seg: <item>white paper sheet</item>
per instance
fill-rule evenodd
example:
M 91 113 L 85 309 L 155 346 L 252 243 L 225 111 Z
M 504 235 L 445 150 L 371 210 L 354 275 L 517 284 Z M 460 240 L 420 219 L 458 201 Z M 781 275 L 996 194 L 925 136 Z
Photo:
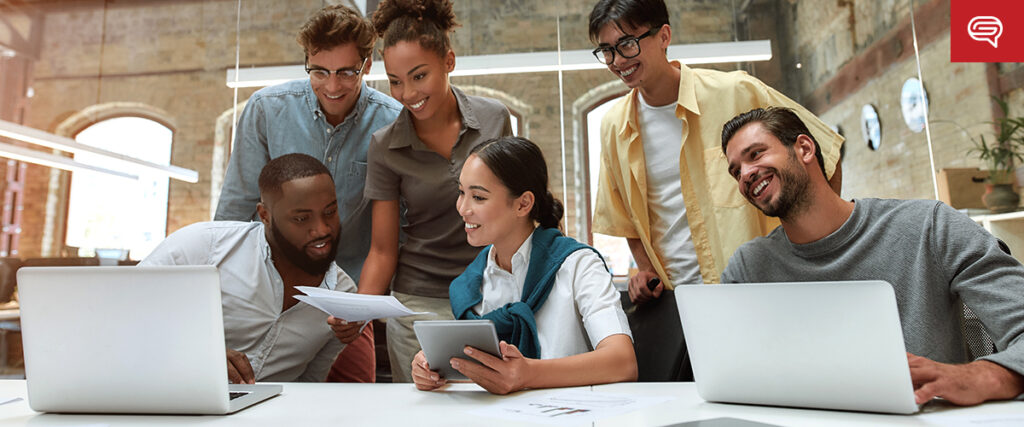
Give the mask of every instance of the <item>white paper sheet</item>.
M 542 395 L 536 395 L 515 399 L 504 400 L 493 405 L 468 411 L 476 415 L 501 418 L 509 420 L 557 425 L 577 425 L 637 410 L 665 402 L 675 398 L 670 396 L 640 396 L 613 394 L 584 391 L 563 391 Z
M 951 426 L 998 427 L 1018 427 L 1024 425 L 1024 414 L 989 414 L 967 415 L 950 415 L 938 413 L 932 414 L 922 415 L 918 417 L 929 425 L 944 426 Z
M 322 288 L 299 286 L 297 289 L 307 295 L 296 295 L 295 298 L 338 318 L 353 322 L 418 314 L 433 314 L 428 312 L 413 312 L 392 296 L 370 295 L 365 295 L 327 290 Z

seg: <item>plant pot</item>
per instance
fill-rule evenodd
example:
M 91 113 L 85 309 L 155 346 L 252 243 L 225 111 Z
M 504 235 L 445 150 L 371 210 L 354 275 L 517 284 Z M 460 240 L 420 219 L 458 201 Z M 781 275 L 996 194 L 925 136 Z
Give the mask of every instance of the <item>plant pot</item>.
M 1003 213 L 1017 210 L 1020 199 L 1019 195 L 1013 189 L 1012 184 L 986 184 L 986 191 L 982 197 L 982 200 L 987 208 L 994 213 Z

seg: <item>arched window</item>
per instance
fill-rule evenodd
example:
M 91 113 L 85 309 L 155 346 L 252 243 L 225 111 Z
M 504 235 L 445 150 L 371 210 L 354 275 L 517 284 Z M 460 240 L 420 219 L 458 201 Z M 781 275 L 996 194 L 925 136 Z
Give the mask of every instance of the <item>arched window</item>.
M 169 178 L 150 174 L 140 169 L 136 180 L 98 174 L 72 173 L 69 195 L 67 227 L 65 241 L 67 246 L 80 248 L 79 255 L 92 255 L 101 249 L 121 250 L 130 253 L 131 259 L 143 259 L 166 236 Z M 139 117 L 120 117 L 96 122 L 80 132 L 74 137 L 78 142 L 162 165 L 170 165 L 172 130 L 155 121 Z M 122 168 L 124 164 L 112 165 L 115 160 L 104 160 L 88 153 L 75 154 L 75 160 L 93 165 Z
M 588 185 L 588 204 L 590 217 L 593 218 L 599 180 L 601 146 L 600 133 L 600 127 L 601 119 L 621 96 L 617 95 L 597 104 L 584 114 L 586 134 L 587 170 L 586 174 Z M 622 237 L 610 236 L 592 232 L 592 239 L 593 245 L 603 256 L 614 276 L 630 276 L 630 268 L 635 268 L 633 259 L 626 240 Z

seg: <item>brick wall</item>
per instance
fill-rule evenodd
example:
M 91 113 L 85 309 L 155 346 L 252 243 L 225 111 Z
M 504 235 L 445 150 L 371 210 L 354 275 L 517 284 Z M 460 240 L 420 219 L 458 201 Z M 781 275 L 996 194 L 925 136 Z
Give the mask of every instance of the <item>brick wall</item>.
M 27 125 L 51 131 L 89 106 L 121 102 L 138 102 L 168 113 L 174 134 L 172 164 L 200 171 L 200 182 L 192 184 L 172 180 L 168 213 L 168 232 L 210 218 L 210 174 L 217 116 L 231 108 L 234 93 L 224 85 L 224 69 L 234 66 L 235 48 L 236 2 L 232 0 L 211 1 L 107 2 L 98 1 L 59 4 L 45 9 L 42 49 L 35 70 L 34 96 Z M 456 12 L 462 25 L 453 36 L 454 51 L 461 55 L 554 50 L 557 46 L 557 17 L 561 17 L 563 49 L 591 48 L 586 24 L 592 2 L 579 0 L 565 2 L 505 0 L 501 1 L 455 1 Z M 452 78 L 454 85 L 486 87 L 499 91 L 530 107 L 528 135 L 544 148 L 549 164 L 553 192 L 564 201 L 570 214 L 577 203 L 574 190 L 567 196 L 562 194 L 561 142 L 558 96 L 559 85 L 557 73 Z M 318 1 L 285 2 L 264 0 L 244 2 L 241 17 L 240 63 L 244 66 L 292 64 L 302 61 L 301 51 L 293 40 L 295 31 L 322 3 Z M 68 176 L 42 167 L 31 167 L 21 252 L 26 256 L 55 255 L 62 244 Z M 675 26 L 674 42 L 717 41 L 732 39 L 732 9 L 728 3 L 703 2 L 669 2 Z M 593 87 L 616 79 L 605 70 L 566 73 L 562 79 L 566 112 L 566 157 L 571 163 L 573 152 L 571 104 Z M 239 102 L 247 98 L 254 90 L 248 89 L 239 92 Z M 385 82 L 370 84 L 387 93 Z M 570 165 L 567 175 L 578 174 Z M 68 129 L 70 136 L 82 129 Z
M 88 107 L 120 102 L 142 103 L 166 113 L 174 132 L 173 164 L 200 171 L 198 184 L 171 181 L 167 231 L 210 218 L 211 172 L 217 118 L 233 106 L 233 91 L 224 85 L 225 69 L 234 66 L 237 19 L 241 25 L 240 61 L 242 66 L 294 64 L 303 59 L 294 39 L 295 31 L 323 2 L 308 0 L 290 2 L 255 0 L 244 2 L 240 20 L 236 15 L 236 0 L 171 0 L 158 2 L 97 0 L 42 3 L 41 50 L 33 67 L 35 97 L 31 99 L 25 124 L 52 132 Z M 765 63 L 717 65 L 718 69 L 746 69 L 795 99 L 813 101 L 815 91 L 837 78 L 846 66 L 886 39 L 891 32 L 904 24 L 909 10 L 909 0 L 831 1 L 756 0 L 751 2 L 669 1 L 675 43 L 771 38 L 775 59 Z M 844 189 L 846 197 L 931 197 L 931 183 L 923 135 L 908 131 L 899 112 L 898 91 L 905 79 L 917 73 L 913 61 L 901 60 L 885 64 L 851 93 L 817 111 L 826 122 L 841 125 L 848 139 Z M 562 101 L 559 105 L 559 81 L 557 73 L 543 73 L 452 78 L 453 85 L 490 89 L 526 108 L 527 134 L 545 150 L 554 193 L 565 201 L 569 215 L 577 210 L 581 174 L 574 166 L 581 142 L 574 132 L 572 106 L 598 86 L 617 80 L 606 70 L 564 72 L 561 83 Z M 454 7 L 462 25 L 452 37 L 456 55 L 467 55 L 554 50 L 560 23 L 562 49 L 590 49 L 587 19 L 594 0 L 457 0 Z M 944 34 L 922 47 L 924 77 L 933 110 L 930 118 L 954 120 L 965 126 L 991 119 L 989 78 L 983 65 L 948 63 L 948 27 Z M 67 193 L 67 174 L 36 166 L 29 167 L 21 248 L 23 256 L 55 255 L 62 242 Z M 965 134 L 946 124 L 932 126 L 937 167 L 973 166 L 978 163 L 964 156 Z M 884 136 L 880 152 L 870 152 L 860 136 L 859 115 L 863 103 L 874 103 L 881 116 Z M 1005 88 L 1013 114 L 1024 114 L 1024 91 Z M 562 195 L 562 137 L 565 141 L 566 177 L 571 191 Z M 949 0 L 933 0 L 917 6 L 941 9 Z M 1000 65 L 1000 75 L 1016 72 L 1018 65 Z M 254 89 L 239 90 L 239 102 L 244 101 Z M 370 84 L 387 93 L 385 81 Z M 746 4 L 746 10 L 733 11 L 733 3 Z M 572 234 L 576 218 L 567 218 Z M 559 126 L 563 107 L 565 128 Z

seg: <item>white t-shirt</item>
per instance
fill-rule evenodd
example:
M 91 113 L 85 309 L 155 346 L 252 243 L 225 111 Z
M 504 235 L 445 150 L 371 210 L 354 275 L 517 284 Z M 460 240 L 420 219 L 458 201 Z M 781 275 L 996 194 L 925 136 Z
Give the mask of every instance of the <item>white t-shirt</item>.
M 632 338 L 627 319 L 621 307 L 619 294 L 612 285 L 612 277 L 594 251 L 583 249 L 574 252 L 567 257 L 556 274 L 553 286 L 544 304 L 534 313 L 541 350 L 540 359 L 554 359 L 592 351 L 601 340 L 614 334 L 624 334 Z M 532 233 L 512 257 L 512 272 L 504 271 L 496 262 L 493 250 L 489 250 L 487 264 L 484 270 L 481 287 L 482 301 L 473 308 L 475 314 L 482 315 L 513 302 L 521 301 L 532 245 Z
M 655 107 L 647 104 L 638 92 L 639 107 L 638 116 L 643 143 L 647 176 L 648 206 L 650 210 L 652 243 L 659 255 L 673 285 L 698 283 L 702 282 L 699 265 L 688 222 L 681 187 L 681 178 L 679 162 L 682 142 L 683 122 L 675 116 L 676 103 Z
M 292 382 L 323 382 L 338 353 L 345 347 L 334 335 L 326 320 L 327 314 L 301 301 L 283 312 L 284 284 L 271 259 L 271 253 L 262 222 L 213 221 L 189 225 L 168 236 L 140 265 L 211 265 L 219 267 L 226 347 L 246 353 L 257 381 Z M 322 282 L 306 285 L 346 292 L 356 292 L 356 285 L 348 275 L 332 262 Z

